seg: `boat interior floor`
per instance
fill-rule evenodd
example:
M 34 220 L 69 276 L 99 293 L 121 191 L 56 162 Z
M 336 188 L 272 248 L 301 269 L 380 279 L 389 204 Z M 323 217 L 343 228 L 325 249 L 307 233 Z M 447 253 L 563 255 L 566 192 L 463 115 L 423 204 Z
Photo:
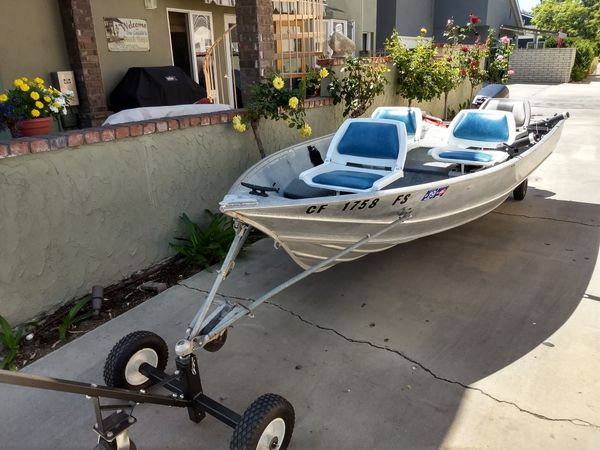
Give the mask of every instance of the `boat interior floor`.
M 383 189 L 384 190 L 392 189 L 429 183 L 449 178 L 450 170 L 456 165 L 437 161 L 427 154 L 429 147 L 419 147 L 409 151 L 404 167 L 404 175 Z M 285 188 L 283 192 L 283 197 L 291 199 L 296 199 L 315 198 L 336 195 L 336 191 L 320 188 L 311 187 L 298 178 L 296 178 L 289 183 Z M 346 194 L 340 191 L 339 195 Z

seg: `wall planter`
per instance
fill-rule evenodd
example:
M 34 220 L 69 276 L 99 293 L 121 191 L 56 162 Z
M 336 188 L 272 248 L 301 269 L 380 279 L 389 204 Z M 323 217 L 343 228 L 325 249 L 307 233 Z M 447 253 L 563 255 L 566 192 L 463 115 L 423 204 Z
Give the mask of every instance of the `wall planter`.
M 45 117 L 43 118 L 38 118 L 26 119 L 15 123 L 11 128 L 11 133 L 13 138 L 22 137 L 27 137 L 39 135 L 44 135 L 49 134 L 51 128 L 52 122 L 52 117 Z

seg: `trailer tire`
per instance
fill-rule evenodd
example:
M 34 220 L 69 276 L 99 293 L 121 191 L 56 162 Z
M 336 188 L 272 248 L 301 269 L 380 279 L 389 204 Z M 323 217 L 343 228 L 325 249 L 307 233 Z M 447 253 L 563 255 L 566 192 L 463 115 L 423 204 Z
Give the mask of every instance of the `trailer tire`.
M 514 189 L 513 193 L 513 197 L 515 201 L 521 201 L 525 198 L 528 186 L 528 179 L 525 179 L 521 184 Z
M 270 393 L 263 395 L 256 399 L 244 413 L 234 430 L 229 450 L 284 450 L 288 447 L 293 431 L 295 419 L 295 413 L 292 405 L 284 398 L 278 395 Z
M 151 385 L 152 381 L 139 372 L 140 365 L 145 362 L 150 364 L 160 370 L 165 370 L 168 358 L 168 348 L 164 340 L 155 333 L 148 331 L 135 331 L 122 338 L 111 350 L 105 362 L 103 374 L 106 386 L 129 389 L 144 389 Z
M 115 439 L 111 442 L 109 442 L 103 439 L 104 438 L 99 438 L 99 442 L 98 443 L 94 448 L 94 450 L 117 450 L 117 445 Z M 137 448 L 133 440 L 130 439 L 129 443 L 129 450 L 137 450 Z

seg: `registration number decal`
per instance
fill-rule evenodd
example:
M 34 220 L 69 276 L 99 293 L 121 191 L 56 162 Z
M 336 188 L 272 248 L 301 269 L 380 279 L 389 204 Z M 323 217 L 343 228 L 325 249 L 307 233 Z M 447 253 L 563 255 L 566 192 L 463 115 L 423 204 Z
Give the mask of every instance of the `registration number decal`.
M 387 203 L 380 198 L 371 198 L 369 199 L 352 201 L 344 203 L 339 212 L 346 212 L 372 209 Z M 308 214 L 320 214 L 330 206 L 329 204 L 322 204 L 318 205 L 314 205 L 308 206 L 304 213 Z M 406 203 L 412 195 L 409 193 L 399 195 L 394 199 L 391 206 L 402 205 Z

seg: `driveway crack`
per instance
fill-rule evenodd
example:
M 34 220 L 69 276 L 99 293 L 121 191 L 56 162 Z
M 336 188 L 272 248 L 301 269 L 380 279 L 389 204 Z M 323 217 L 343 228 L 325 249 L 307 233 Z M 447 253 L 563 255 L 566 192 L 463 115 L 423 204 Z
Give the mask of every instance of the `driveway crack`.
M 435 373 L 434 371 L 412 357 L 401 351 L 390 347 L 377 344 L 367 340 L 353 338 L 345 335 L 336 329 L 318 324 L 305 318 L 301 315 L 276 303 L 269 301 L 265 301 L 264 303 L 276 308 L 294 317 L 303 323 L 310 326 L 326 332 L 332 333 L 350 343 L 355 344 L 366 345 L 375 349 L 392 353 L 420 368 L 436 380 L 450 384 L 456 385 L 466 390 L 475 391 L 495 402 L 511 406 L 523 413 L 534 417 L 538 419 L 554 422 L 563 422 L 582 427 L 591 427 L 600 430 L 600 426 L 582 419 L 574 418 L 554 418 L 523 408 L 514 402 L 498 398 L 480 388 L 471 386 L 458 381 L 443 377 Z M 218 296 L 227 299 L 252 302 L 255 299 L 229 295 L 218 294 Z M 207 295 L 209 291 L 189 286 L 183 282 L 177 283 L 184 287 Z
M 550 221 L 580 225 L 588 227 L 592 227 L 595 228 L 600 227 L 600 224 L 592 224 L 583 222 L 554 218 L 550 217 L 536 216 L 531 216 L 523 214 L 519 214 L 509 213 L 498 211 L 492 211 L 491 214 L 496 214 L 508 216 L 519 217 L 530 219 L 546 220 Z

